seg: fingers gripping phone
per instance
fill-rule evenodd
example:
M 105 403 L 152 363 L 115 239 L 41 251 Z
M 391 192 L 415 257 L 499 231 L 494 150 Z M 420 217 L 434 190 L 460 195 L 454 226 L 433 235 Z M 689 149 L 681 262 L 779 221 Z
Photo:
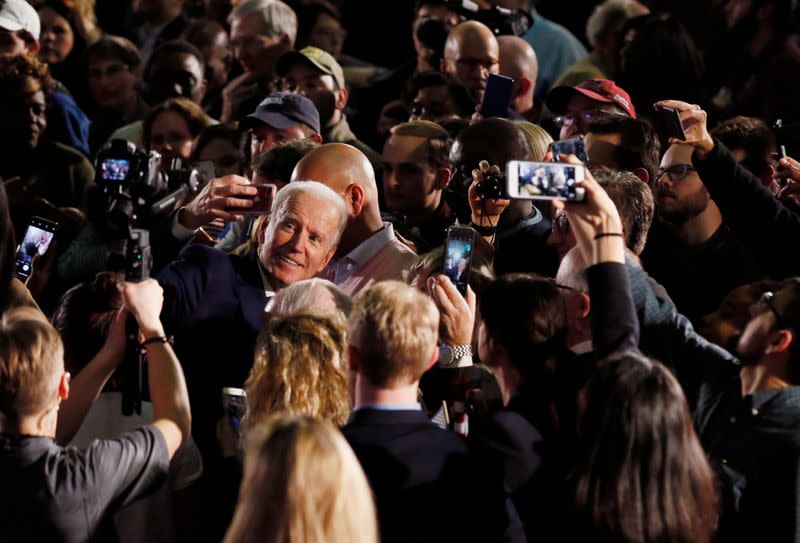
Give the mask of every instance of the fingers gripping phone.
M 474 230 L 468 227 L 458 226 L 453 226 L 448 229 L 444 257 L 444 273 L 451 281 L 462 295 L 466 296 L 470 270 L 472 254 L 474 247 Z
M 58 227 L 58 224 L 40 217 L 33 217 L 30 222 L 24 236 L 23 240 L 18 249 L 16 255 L 16 274 L 20 279 L 24 281 L 30 276 L 33 259 L 38 253 L 40 257 L 46 253 L 53 239 Z
M 521 161 L 510 161 L 507 166 L 507 191 L 510 197 L 516 199 L 528 199 L 578 201 L 582 201 L 585 195 L 584 189 L 579 186 L 585 175 L 585 170 L 582 165 L 558 163 L 532 162 Z
M 514 80 L 507 77 L 495 74 L 489 74 L 481 106 L 480 114 L 485 118 L 492 117 L 507 117 Z

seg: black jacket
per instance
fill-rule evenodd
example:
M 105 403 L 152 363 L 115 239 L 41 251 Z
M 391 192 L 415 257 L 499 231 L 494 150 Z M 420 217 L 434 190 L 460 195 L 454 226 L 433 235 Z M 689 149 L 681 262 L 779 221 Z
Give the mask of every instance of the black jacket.
M 524 541 L 518 517 L 506 498 L 500 481 L 487 466 L 481 466 L 470 452 L 465 441 L 457 435 L 434 426 L 421 411 L 362 408 L 356 410 L 342 431 L 360 461 L 374 494 L 382 542 L 503 541 Z

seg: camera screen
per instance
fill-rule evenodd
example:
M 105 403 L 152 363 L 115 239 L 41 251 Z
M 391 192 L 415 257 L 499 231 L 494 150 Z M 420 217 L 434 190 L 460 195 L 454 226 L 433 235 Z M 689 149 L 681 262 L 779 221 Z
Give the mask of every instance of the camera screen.
M 54 235 L 55 234 L 32 225 L 28 229 L 20 247 L 17 259 L 24 263 L 29 264 L 38 251 L 39 255 L 44 255 Z
M 105 159 L 101 164 L 101 176 L 104 181 L 125 181 L 128 176 L 130 165 L 130 161 L 127 159 Z
M 576 199 L 576 192 L 577 184 L 576 180 L 575 167 L 558 164 L 532 164 L 520 163 L 518 173 L 518 192 L 520 197 L 531 196 L 558 197 L 571 200 Z
M 472 241 L 467 239 L 450 238 L 447 242 L 447 246 L 445 260 L 444 272 L 460 290 L 465 290 L 468 277 L 469 262 L 471 257 Z

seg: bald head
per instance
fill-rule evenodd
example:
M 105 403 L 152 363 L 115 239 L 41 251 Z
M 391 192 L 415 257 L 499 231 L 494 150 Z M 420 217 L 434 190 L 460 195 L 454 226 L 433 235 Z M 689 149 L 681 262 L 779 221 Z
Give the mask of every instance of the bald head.
M 500 74 L 510 77 L 517 80 L 522 77 L 526 77 L 535 81 L 538 73 L 538 62 L 536 54 L 534 50 L 528 42 L 519 37 L 506 35 L 497 37 L 499 48 L 499 66 Z
M 452 75 L 471 91 L 476 102 L 482 100 L 488 73 L 499 73 L 499 48 L 497 39 L 487 26 L 477 21 L 466 21 L 454 27 L 449 34 L 445 44 L 444 57 L 441 62 L 442 71 Z
M 348 210 L 349 221 L 343 240 L 339 247 L 346 252 L 354 245 L 360 243 L 363 232 L 372 232 L 382 227 L 382 223 L 378 201 L 378 194 L 374 171 L 367 157 L 355 147 L 340 143 L 329 143 L 318 147 L 307 154 L 297 164 L 292 175 L 292 182 L 310 180 L 318 181 L 330 188 L 344 199 Z

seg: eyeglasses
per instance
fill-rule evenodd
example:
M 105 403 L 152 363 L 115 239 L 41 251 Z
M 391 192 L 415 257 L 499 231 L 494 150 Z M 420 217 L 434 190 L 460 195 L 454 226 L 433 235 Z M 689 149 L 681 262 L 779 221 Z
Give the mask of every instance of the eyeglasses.
M 697 171 L 691 164 L 675 164 L 665 168 L 659 168 L 656 173 L 656 180 L 660 180 L 665 173 L 672 182 L 679 182 L 686 178 L 690 172 Z
M 567 216 L 564 212 L 560 214 L 556 215 L 553 221 L 553 225 L 560 235 L 567 235 L 570 231 L 570 224 Z
M 770 291 L 766 291 L 761 296 L 755 306 L 757 309 L 756 314 L 761 314 L 766 308 L 774 314 L 776 321 L 776 326 L 781 327 L 789 327 L 781 314 L 777 310 L 774 305 L 775 293 Z
M 560 128 L 564 126 L 572 126 L 576 121 L 580 123 L 587 124 L 595 120 L 603 119 L 612 116 L 619 116 L 620 112 L 606 110 L 601 108 L 594 108 L 592 109 L 584 110 L 577 112 L 561 115 L 554 117 L 555 124 Z

